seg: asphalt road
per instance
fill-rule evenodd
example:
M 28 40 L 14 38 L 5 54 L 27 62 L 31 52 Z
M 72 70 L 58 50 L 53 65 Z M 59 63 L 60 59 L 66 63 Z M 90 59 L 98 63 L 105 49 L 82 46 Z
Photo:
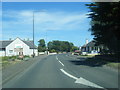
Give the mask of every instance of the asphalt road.
M 87 64 L 88 65 L 78 63 L 78 61 L 82 61 L 86 60 L 84 58 L 80 58 L 78 59 L 74 56 L 67 54 L 58 54 L 56 55 L 50 55 L 45 58 L 44 57 L 41 61 L 39 58 L 35 61 L 37 62 L 31 65 L 31 66 L 9 81 L 7 83 L 3 84 L 3 88 L 100 88 L 104 89 L 109 88 L 118 88 L 118 72 L 107 68 L 101 67 L 94 67 Z

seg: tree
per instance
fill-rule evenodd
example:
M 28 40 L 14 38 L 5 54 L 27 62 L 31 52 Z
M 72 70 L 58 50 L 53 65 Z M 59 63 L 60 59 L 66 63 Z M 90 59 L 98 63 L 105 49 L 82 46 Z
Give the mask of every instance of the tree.
M 95 40 L 97 45 L 103 44 L 103 45 L 109 49 L 109 53 L 110 52 L 117 54 L 120 52 L 119 45 L 120 47 L 120 36 L 119 38 L 120 32 L 120 23 L 119 19 L 120 11 L 119 12 L 120 8 L 120 2 L 95 2 L 97 3 L 86 4 L 90 10 L 89 18 L 93 19 L 91 21 L 91 26 L 90 30 L 92 33 L 93 36 L 94 34 L 94 40 Z
M 48 43 L 48 49 L 51 53 L 54 49 L 54 51 L 59 52 L 69 52 L 73 50 L 72 48 L 74 47 L 74 44 L 70 42 L 66 41 L 61 41 L 55 40 L 53 41 Z
M 39 42 L 38 47 L 38 52 L 44 52 L 46 49 L 45 40 L 43 39 L 41 39 L 37 42 Z
M 72 46 L 71 51 L 72 52 L 79 49 L 78 48 L 77 46 L 76 46 Z

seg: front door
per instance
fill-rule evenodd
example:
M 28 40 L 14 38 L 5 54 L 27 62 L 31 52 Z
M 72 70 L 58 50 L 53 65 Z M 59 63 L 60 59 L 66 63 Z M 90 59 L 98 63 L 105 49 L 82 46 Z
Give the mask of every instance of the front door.
M 17 54 L 18 55 L 23 55 L 23 48 L 14 48 L 14 50 Z

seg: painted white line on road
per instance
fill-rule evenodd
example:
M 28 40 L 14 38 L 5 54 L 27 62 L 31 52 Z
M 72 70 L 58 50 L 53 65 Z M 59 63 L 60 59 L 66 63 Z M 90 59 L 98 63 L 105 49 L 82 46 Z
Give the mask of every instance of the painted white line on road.
M 68 73 L 62 69 L 60 69 L 64 74 L 76 80 L 78 79 L 78 78 Z
M 83 78 L 82 77 L 78 78 L 68 73 L 62 69 L 60 69 L 63 73 L 71 78 L 75 79 L 76 80 L 75 83 L 79 83 L 84 85 L 97 88 L 101 88 L 105 90 L 108 90 L 98 85 L 87 80 Z
M 65 65 L 60 61 L 58 62 L 60 62 L 63 67 Z
M 87 80 L 81 77 L 79 78 L 74 82 L 77 83 L 84 84 L 85 85 L 97 88 L 103 88 L 104 90 L 104 88 L 98 85 Z
M 60 61 L 59 61 L 57 55 L 56 58 L 62 66 L 64 66 L 64 64 Z
M 58 57 L 56 56 L 57 61 L 58 59 Z

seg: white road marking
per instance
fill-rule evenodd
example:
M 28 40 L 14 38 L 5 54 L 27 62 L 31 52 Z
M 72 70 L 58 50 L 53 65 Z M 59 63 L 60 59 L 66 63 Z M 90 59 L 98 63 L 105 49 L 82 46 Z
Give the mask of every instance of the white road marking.
M 68 73 L 62 69 L 60 69 L 64 74 L 76 80 L 75 83 L 79 83 L 85 85 L 97 88 L 101 88 L 105 90 L 108 90 L 106 89 L 105 88 L 98 85 L 87 80 L 83 78 L 82 77 L 78 78 Z
M 56 56 L 57 61 L 58 59 L 58 57 Z
M 81 77 L 79 78 L 75 81 L 75 83 L 79 83 L 85 85 L 97 88 L 103 88 L 104 90 L 104 88 L 98 85 L 87 80 Z
M 60 69 L 64 74 L 76 80 L 78 79 L 78 78 L 68 73 L 62 69 Z
M 56 57 L 56 58 L 63 67 L 65 65 L 60 61 L 59 60 L 57 56 Z
M 65 65 L 60 61 L 58 62 L 60 62 L 63 67 Z

